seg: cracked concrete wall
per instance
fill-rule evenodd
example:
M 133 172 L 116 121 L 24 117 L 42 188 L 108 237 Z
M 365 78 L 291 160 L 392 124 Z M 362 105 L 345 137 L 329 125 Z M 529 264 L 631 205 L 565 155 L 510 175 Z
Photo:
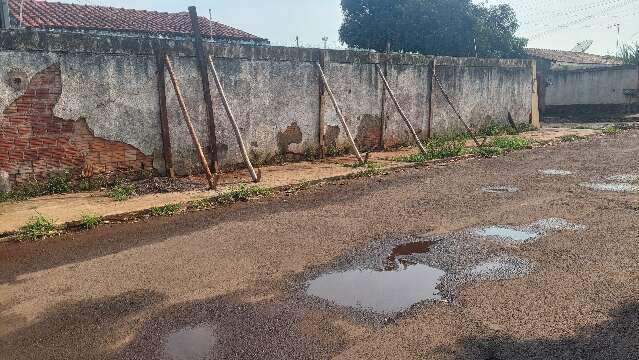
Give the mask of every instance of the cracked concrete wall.
M 131 145 L 153 159 L 154 169 L 164 171 L 159 116 L 155 48 L 141 40 L 111 40 L 106 46 L 99 38 L 88 40 L 75 34 L 66 49 L 61 35 L 47 39 L 38 34 L 18 41 L 0 36 L 0 112 L 21 94 L 22 88 L 11 79 L 23 77 L 25 81 L 51 64 L 59 64 L 62 76 L 62 94 L 54 110 L 55 116 L 65 119 L 85 119 L 88 126 L 98 137 Z M 319 75 L 315 64 L 320 58 L 321 50 L 291 48 L 208 44 L 225 90 L 249 150 L 256 159 L 265 159 L 284 154 L 299 159 L 318 148 L 320 110 Z M 382 113 L 382 83 L 375 70 L 375 63 L 388 63 L 388 80 L 398 99 L 420 136 L 424 137 L 429 115 L 430 83 L 429 64 L 433 57 L 401 54 L 386 54 L 331 50 L 325 52 L 325 73 L 343 111 L 356 142 L 363 148 L 375 148 L 380 144 Z M 475 127 L 490 121 L 506 122 L 508 111 L 518 123 L 527 122 L 531 112 L 532 62 L 525 60 L 461 59 L 438 57 L 436 70 L 446 89 L 466 120 Z M 178 42 L 164 45 L 175 51 L 172 57 L 179 83 L 202 146 L 208 147 L 209 140 L 200 78 L 189 42 Z M 174 160 L 178 174 L 200 173 L 200 166 L 167 73 L 166 80 L 168 113 Z M 211 77 L 219 156 L 223 165 L 230 166 L 243 163 L 235 137 Z M 387 147 L 413 143 L 412 138 L 390 99 L 386 95 L 385 104 L 386 123 L 384 143 Z M 432 126 L 434 134 L 461 129 L 461 125 L 435 86 L 432 99 Z M 325 95 L 322 114 L 326 124 L 326 146 L 347 148 L 349 144 L 329 98 Z

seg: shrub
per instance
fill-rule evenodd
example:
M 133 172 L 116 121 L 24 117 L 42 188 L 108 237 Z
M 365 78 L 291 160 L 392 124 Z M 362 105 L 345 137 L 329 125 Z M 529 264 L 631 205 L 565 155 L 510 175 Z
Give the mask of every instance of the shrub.
M 46 189 L 48 194 L 62 194 L 67 193 L 71 191 L 71 177 L 69 172 L 63 172 L 57 173 L 51 175 L 48 179 L 46 185 Z
M 18 235 L 20 239 L 27 240 L 39 240 L 55 234 L 57 233 L 54 221 L 38 213 L 38 214 L 30 219 L 19 231 Z
M 89 230 L 94 228 L 101 224 L 103 221 L 102 217 L 99 216 L 95 214 L 82 214 L 81 217 L 81 224 L 83 228 Z
M 561 142 L 571 142 L 586 139 L 586 137 L 575 135 L 566 135 L 559 138 Z

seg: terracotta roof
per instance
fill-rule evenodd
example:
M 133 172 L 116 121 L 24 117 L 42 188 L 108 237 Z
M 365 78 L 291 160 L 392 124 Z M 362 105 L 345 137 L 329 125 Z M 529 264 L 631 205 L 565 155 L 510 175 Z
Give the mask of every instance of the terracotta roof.
M 624 63 L 620 60 L 610 56 L 603 56 L 592 54 L 558 50 L 530 48 L 527 48 L 526 50 L 529 56 L 539 58 L 545 59 L 557 62 L 580 64 L 596 64 L 619 65 Z
M 106 31 L 173 36 L 185 36 L 190 34 L 191 28 L 189 12 L 173 13 L 137 10 L 100 6 L 69 4 L 34 0 L 9 0 L 9 7 L 11 15 L 17 20 L 20 15 L 20 3 L 23 1 L 22 18 L 23 27 L 92 31 Z M 204 17 L 199 17 L 199 25 L 203 37 L 243 40 L 262 41 L 266 40 L 238 29 L 215 22 L 211 26 L 208 19 Z

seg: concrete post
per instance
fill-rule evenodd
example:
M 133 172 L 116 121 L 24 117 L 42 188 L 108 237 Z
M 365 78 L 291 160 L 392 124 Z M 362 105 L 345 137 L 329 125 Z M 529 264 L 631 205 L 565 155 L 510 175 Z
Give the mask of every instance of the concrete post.
M 538 92 L 538 88 L 537 67 L 536 60 L 532 60 L 532 65 L 531 69 L 532 73 L 532 91 L 531 95 L 532 99 L 531 106 L 531 115 L 530 124 L 536 128 L 541 128 L 541 121 L 540 116 L 539 105 L 540 101 L 544 101 L 544 99 L 540 99 L 540 95 Z M 541 86 L 545 86 L 542 83 Z
M 0 0 L 0 29 L 6 29 L 10 28 L 10 21 L 8 4 L 8 0 Z

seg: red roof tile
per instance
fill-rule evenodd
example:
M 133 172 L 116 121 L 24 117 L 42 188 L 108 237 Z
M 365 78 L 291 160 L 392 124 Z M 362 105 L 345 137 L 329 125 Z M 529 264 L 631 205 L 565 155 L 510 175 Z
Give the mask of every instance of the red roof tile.
M 23 2 L 22 17 L 22 25 L 28 28 L 42 28 L 76 30 L 90 30 L 154 34 L 155 35 L 189 35 L 191 31 L 191 24 L 188 12 L 176 13 L 171 13 L 128 9 L 100 6 L 69 4 L 34 0 L 9 0 L 9 7 L 11 15 L 18 20 L 20 13 L 20 3 Z M 199 26 L 203 37 L 259 41 L 265 40 L 249 33 L 215 22 L 210 23 L 206 17 L 199 17 Z

